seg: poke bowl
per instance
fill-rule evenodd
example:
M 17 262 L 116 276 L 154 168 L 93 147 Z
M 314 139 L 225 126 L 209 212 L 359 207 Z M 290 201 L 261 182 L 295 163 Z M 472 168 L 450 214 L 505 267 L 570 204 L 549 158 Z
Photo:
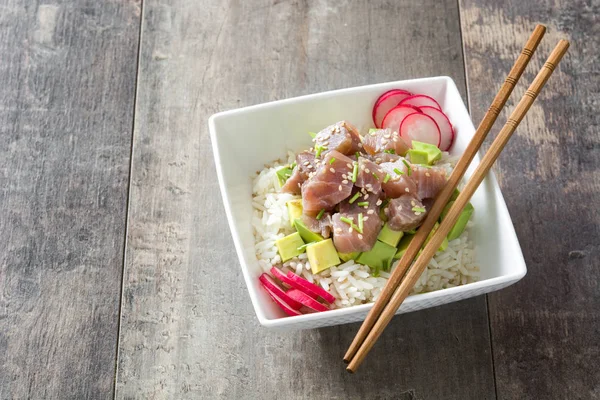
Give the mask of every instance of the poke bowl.
M 282 100 L 214 114 L 208 121 L 218 178 L 225 210 L 243 276 L 259 323 L 268 328 L 307 329 L 360 321 L 364 319 L 430 204 L 432 199 L 473 136 L 475 129 L 455 83 L 448 77 L 432 77 L 349 88 Z M 525 262 L 505 203 L 495 176 L 490 172 L 473 196 L 460 226 L 455 227 L 397 313 L 404 313 L 449 303 L 501 289 L 521 279 L 526 273 Z M 465 175 L 466 181 L 480 161 L 477 155 Z M 441 183 L 431 180 L 442 175 Z

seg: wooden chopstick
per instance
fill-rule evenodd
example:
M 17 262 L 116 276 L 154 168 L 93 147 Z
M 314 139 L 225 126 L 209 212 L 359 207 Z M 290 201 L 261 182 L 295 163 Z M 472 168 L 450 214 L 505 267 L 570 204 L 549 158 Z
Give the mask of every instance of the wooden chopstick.
M 355 371 L 364 359 L 413 287 L 440 246 L 458 219 L 463 209 L 485 177 L 538 95 L 569 47 L 569 42 L 565 40 L 560 40 L 530 86 L 521 99 L 478 166 L 473 175 L 455 201 L 448 213 L 403 280 L 357 352 L 348 365 L 347 370 L 351 372 Z
M 415 258 L 456 188 L 494 123 L 538 46 L 546 30 L 545 26 L 537 25 L 500 89 L 486 113 L 469 145 L 456 165 L 447 183 L 437 197 L 425 220 L 413 238 L 405 253 L 393 271 L 384 288 L 360 328 L 344 357 L 344 362 L 349 362 L 358 350 L 399 284 L 406 271 Z

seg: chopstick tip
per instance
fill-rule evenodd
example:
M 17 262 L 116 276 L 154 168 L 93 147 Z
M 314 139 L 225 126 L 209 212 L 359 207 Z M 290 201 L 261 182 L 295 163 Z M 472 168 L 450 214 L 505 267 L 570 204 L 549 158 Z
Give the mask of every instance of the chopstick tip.
M 346 369 L 347 372 L 351 374 L 354 374 L 355 371 L 352 369 L 351 368 L 349 365 Z

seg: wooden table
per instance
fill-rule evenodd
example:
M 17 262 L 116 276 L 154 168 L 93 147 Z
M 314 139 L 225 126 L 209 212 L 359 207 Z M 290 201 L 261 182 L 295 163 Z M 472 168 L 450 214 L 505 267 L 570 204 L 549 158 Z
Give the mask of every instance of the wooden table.
M 0 399 L 162 398 L 291 399 L 600 399 L 600 138 L 598 130 L 600 3 L 596 0 L 518 2 L 485 0 L 357 1 L 155 1 L 56 1 L 46 4 L 6 0 L 1 2 L 0 23 L 0 384 Z M 474 121 L 479 121 L 536 22 L 546 23 L 549 31 L 508 105 L 510 110 L 560 37 L 571 40 L 571 49 L 495 167 L 530 270 L 524 281 L 497 293 L 395 318 L 359 372 L 349 376 L 340 360 L 357 329 L 358 324 L 290 333 L 271 332 L 258 325 L 242 278 L 220 200 L 207 128 L 207 117 L 217 111 L 320 91 L 406 78 L 451 75 L 470 106 Z

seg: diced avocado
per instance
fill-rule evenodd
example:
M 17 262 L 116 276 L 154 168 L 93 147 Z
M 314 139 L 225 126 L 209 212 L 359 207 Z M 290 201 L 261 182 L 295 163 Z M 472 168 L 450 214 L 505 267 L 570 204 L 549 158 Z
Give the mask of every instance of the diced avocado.
M 453 201 L 457 199 L 459 194 L 460 194 L 460 191 L 459 190 L 455 188 L 452 195 L 451 194 L 450 200 Z
M 310 263 L 312 272 L 316 274 L 330 267 L 340 264 L 340 259 L 333 243 L 332 238 L 318 242 L 309 244 L 306 248 L 308 259 Z
M 356 260 L 356 259 L 360 254 L 360 252 L 344 253 L 339 253 L 338 251 L 338 255 L 340 259 L 344 262 L 346 262 L 352 259 L 352 260 Z
M 312 231 L 302 222 L 301 218 L 297 218 L 293 221 L 297 231 L 305 242 L 307 243 L 323 241 L 325 239 L 320 235 Z
M 304 252 L 304 242 L 298 232 L 294 233 L 277 240 L 275 243 L 277 247 L 282 260 L 284 262 Z
M 464 208 L 459 216 L 458 220 L 450 231 L 447 236 L 447 240 L 451 241 L 459 237 L 463 233 L 470 218 L 474 211 L 473 205 L 469 202 Z M 444 219 L 455 201 L 450 201 L 445 207 L 440 216 L 440 220 Z
M 422 164 L 432 165 L 437 160 L 441 159 L 442 153 L 440 149 L 436 146 L 428 143 L 419 142 L 412 140 L 412 146 L 413 150 L 421 151 L 427 154 L 427 162 Z M 411 157 L 411 162 L 416 163 L 414 162 Z
M 378 240 L 375 243 L 375 244 L 371 250 L 366 252 L 362 252 L 358 257 L 356 261 L 361 264 L 366 265 L 377 270 L 386 269 L 386 270 L 390 268 L 394 255 L 396 252 L 396 248 Z
M 418 164 L 429 165 L 429 156 L 427 152 L 419 150 L 412 149 L 407 152 L 410 157 L 410 161 L 414 164 Z
M 391 246 L 396 247 L 398 243 L 403 236 L 405 232 L 392 230 L 387 222 L 383 227 L 378 236 L 378 240 L 388 244 Z
M 292 167 L 287 166 L 281 168 L 276 171 L 276 173 L 280 187 L 282 187 L 291 176 L 293 171 Z
M 429 234 L 423 246 L 424 248 L 437 230 L 439 227 L 439 223 L 436 222 L 433 228 Z M 448 239 L 446 236 L 443 241 L 438 250 L 439 251 L 445 251 L 448 245 Z
M 291 200 L 286 203 L 288 210 L 289 217 L 291 226 L 295 226 L 294 225 L 296 219 L 301 217 L 303 210 L 302 204 L 302 200 L 301 199 L 297 199 L 295 200 Z
M 406 233 L 402 238 L 399 243 L 397 251 L 394 256 L 394 259 L 399 259 L 403 256 L 407 249 L 411 241 L 414 236 L 414 234 L 412 234 Z

